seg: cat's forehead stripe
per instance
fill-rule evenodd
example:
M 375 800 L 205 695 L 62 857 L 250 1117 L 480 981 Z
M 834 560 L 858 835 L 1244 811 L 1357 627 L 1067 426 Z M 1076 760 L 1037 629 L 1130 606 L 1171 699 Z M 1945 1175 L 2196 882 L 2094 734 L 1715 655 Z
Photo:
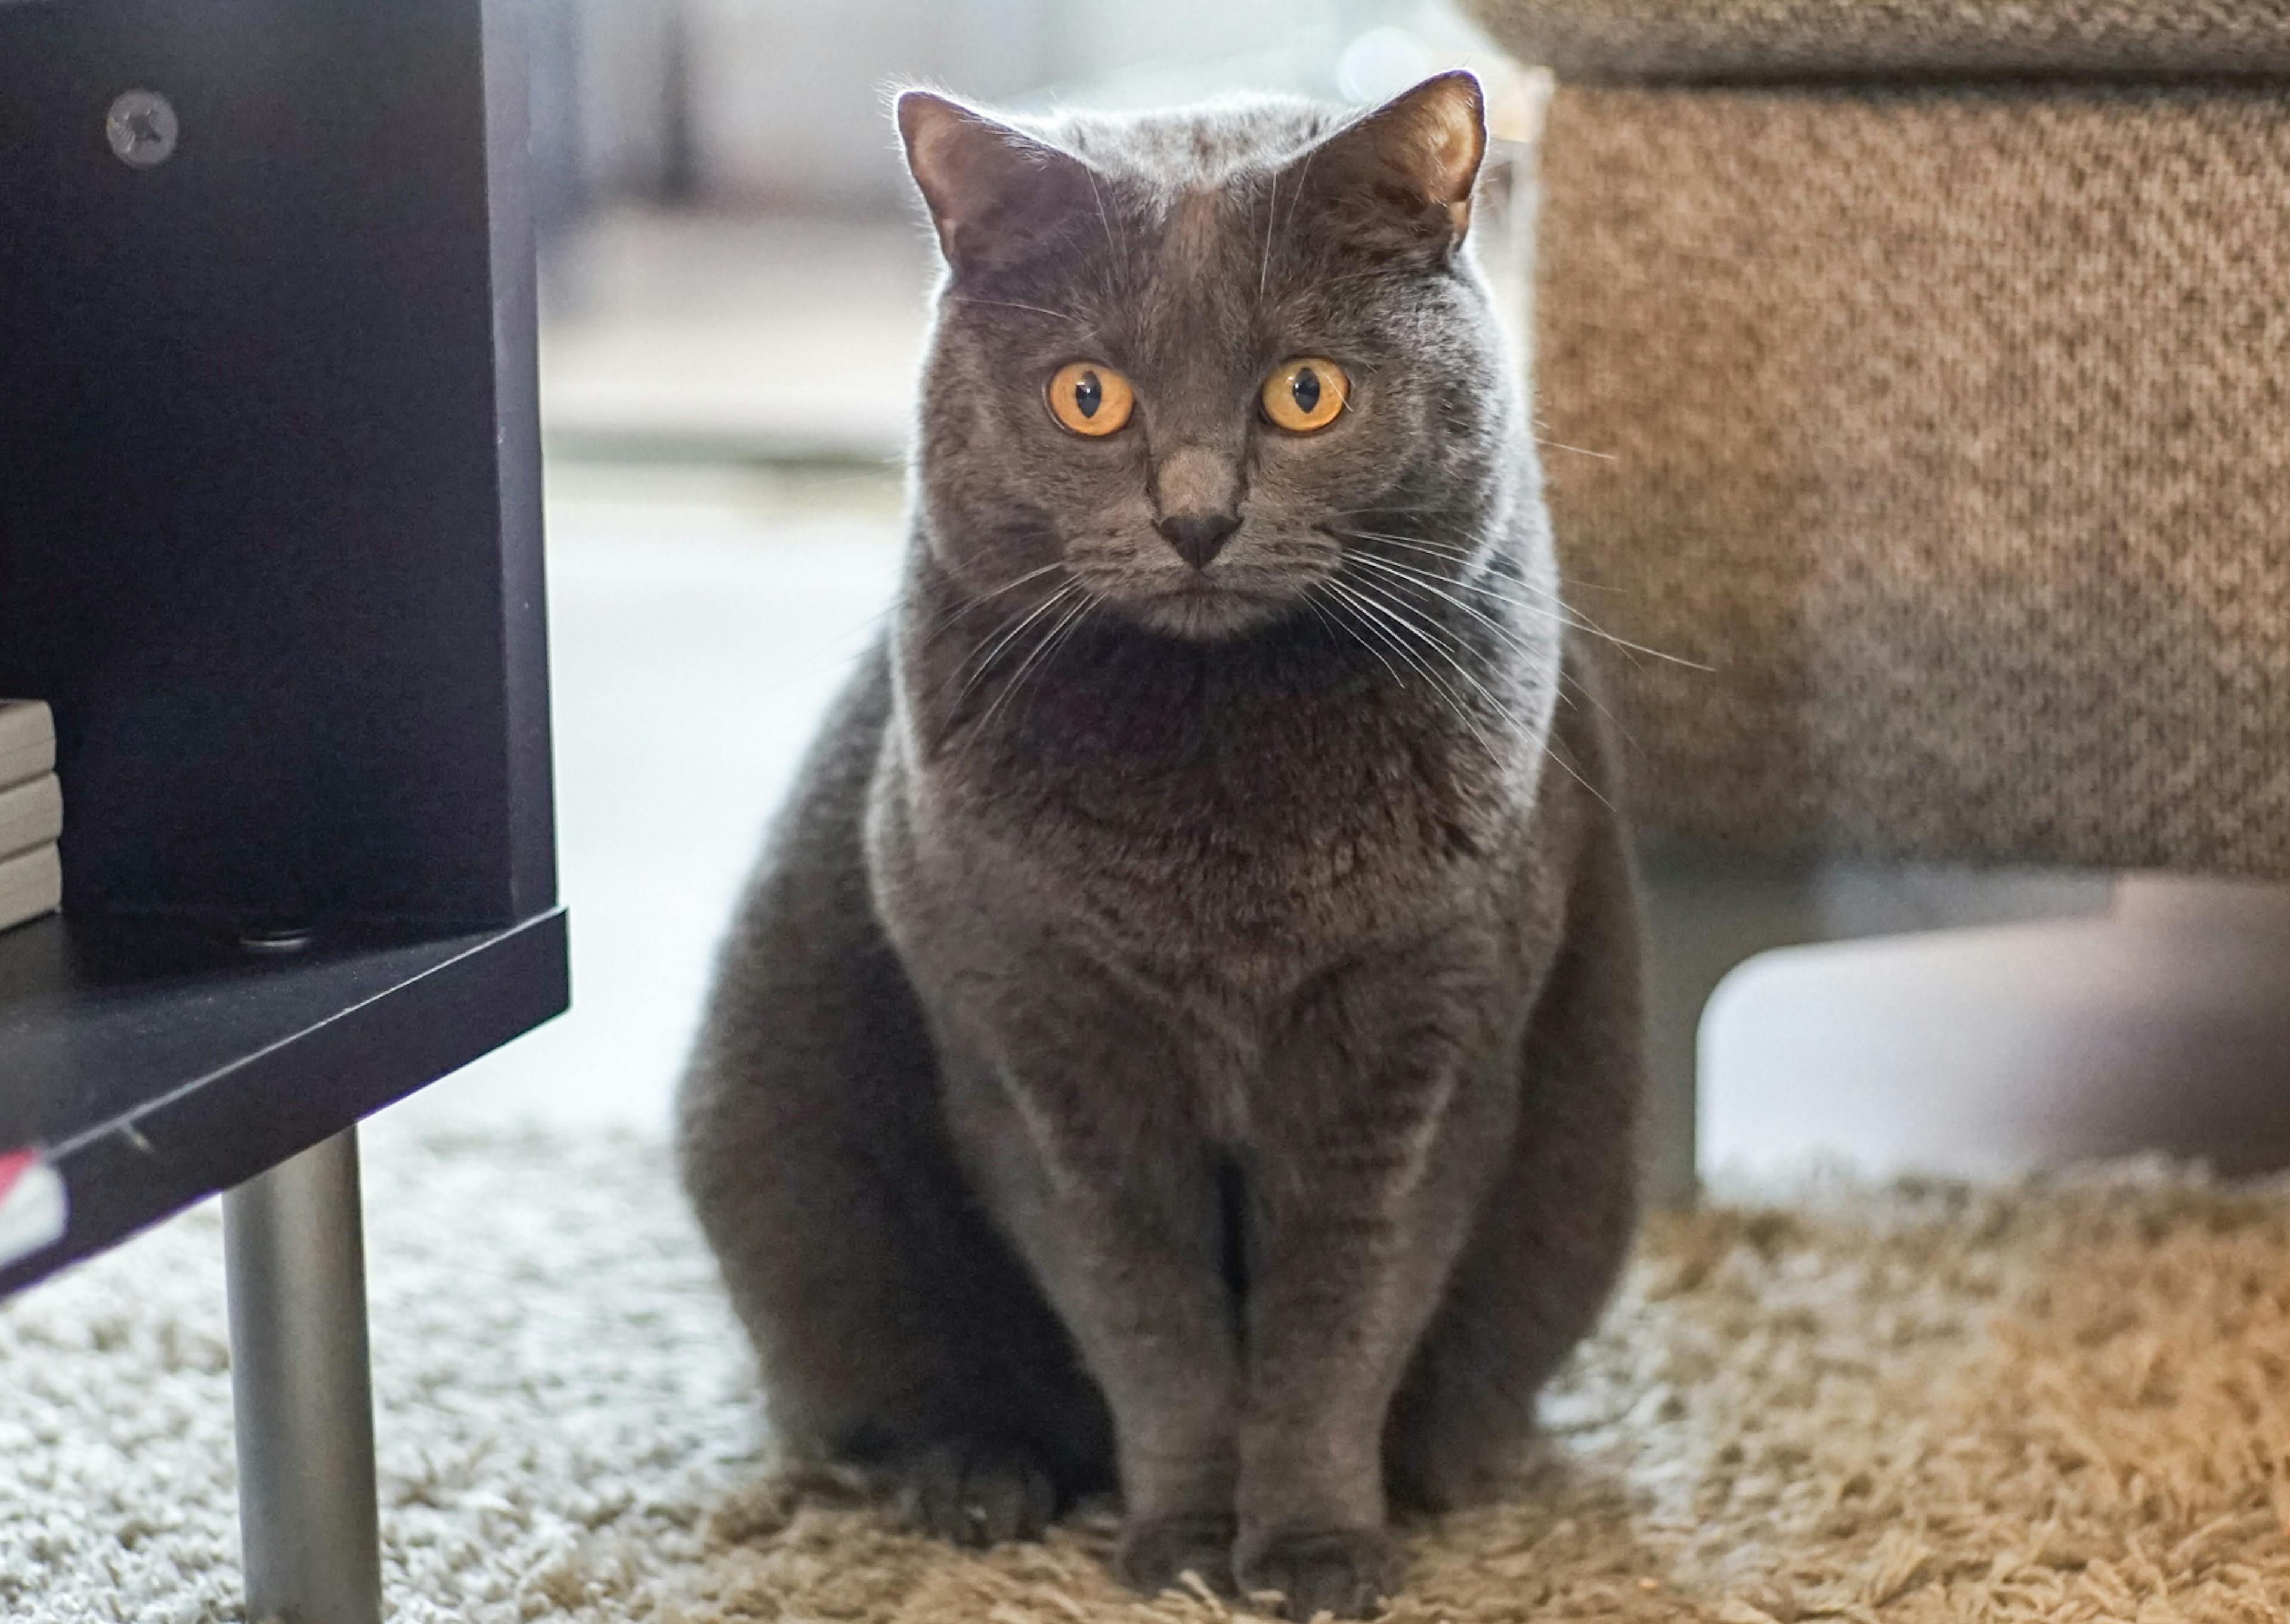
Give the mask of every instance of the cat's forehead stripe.
M 1218 192 L 1205 187 L 1181 191 L 1170 206 L 1163 251 L 1171 268 L 1181 274 L 1204 270 L 1219 253 L 1221 201 Z

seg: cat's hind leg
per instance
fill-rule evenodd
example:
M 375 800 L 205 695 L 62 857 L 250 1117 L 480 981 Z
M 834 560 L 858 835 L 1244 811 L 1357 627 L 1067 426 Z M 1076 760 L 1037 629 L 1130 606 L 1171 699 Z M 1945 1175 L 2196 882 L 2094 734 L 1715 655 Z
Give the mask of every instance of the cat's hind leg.
M 730 935 L 699 1045 L 679 1099 L 678 1148 L 683 1180 L 760 1359 L 773 1427 L 790 1453 L 856 1463 L 893 1476 L 910 1516 L 928 1531 L 973 1545 L 1036 1533 L 1063 1500 L 1110 1481 L 1111 1445 L 1104 1404 L 1035 1283 L 986 1217 L 957 1169 L 943 1125 L 931 1045 L 912 990 L 868 902 L 859 826 L 883 696 L 867 692 L 869 672 L 832 721 Z

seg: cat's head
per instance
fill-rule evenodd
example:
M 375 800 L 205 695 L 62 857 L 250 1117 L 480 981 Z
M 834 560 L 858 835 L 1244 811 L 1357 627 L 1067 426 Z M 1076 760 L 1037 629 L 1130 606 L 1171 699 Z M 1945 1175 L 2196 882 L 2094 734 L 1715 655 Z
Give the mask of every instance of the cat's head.
M 923 91 L 900 97 L 897 123 L 948 263 L 924 386 L 918 490 L 936 562 L 969 592 L 1022 606 L 1063 590 L 1167 636 L 1213 640 L 1300 612 L 1361 533 L 1432 512 L 1469 525 L 1502 504 L 1505 469 L 1522 453 L 1514 384 L 1482 284 L 1461 256 L 1485 138 L 1477 83 L 1461 72 L 1437 76 L 1364 116 L 1286 100 L 1121 119 L 1074 116 L 1018 126 Z

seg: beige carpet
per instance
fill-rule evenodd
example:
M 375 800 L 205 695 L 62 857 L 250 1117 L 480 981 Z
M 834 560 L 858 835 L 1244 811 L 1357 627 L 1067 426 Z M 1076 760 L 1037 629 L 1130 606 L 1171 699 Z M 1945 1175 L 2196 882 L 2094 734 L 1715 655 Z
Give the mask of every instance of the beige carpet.
M 1729 1208 L 1655 1230 L 1617 1308 L 1552 1407 L 1553 1439 L 1510 1504 L 1413 1529 L 1413 1587 L 1390 1616 L 1407 1624 L 1584 1619 L 1793 1624 L 1794 1620 L 2276 1621 L 2290 1616 L 2290 1196 L 2279 1188 L 2234 1194 L 2157 1172 L 2116 1171 L 1987 1194 L 1950 1188 L 1812 1191 L 1790 1210 Z M 892 1624 L 1069 1624 L 1223 1618 L 1213 1599 L 1124 1597 L 1102 1576 L 1111 1519 L 1085 1517 L 1049 1542 L 970 1558 L 902 1534 L 825 1485 L 753 1490 L 717 1511 L 702 1596 L 664 1612 L 674 1621 L 861 1620 Z
M 2165 1169 L 2117 1168 L 2004 1189 L 1820 1188 L 1719 1209 L 1653 1233 L 1621 1302 L 1555 1396 L 1550 1440 L 1510 1504 L 1411 1530 L 1414 1576 L 1398 1624 L 1573 1619 L 1921 1624 L 1946 1620 L 2274 1622 L 2290 1618 L 2290 1183 L 2224 1189 Z M 368 1180 L 386 1571 L 394 1624 L 1202 1624 L 1219 1610 L 1200 1598 L 1129 1598 L 1102 1577 L 1110 1522 L 1085 1516 L 1044 1545 L 970 1557 L 899 1533 L 844 1484 L 767 1481 L 742 1356 L 657 1146 L 526 1137 L 410 1139 L 372 1138 Z M 207 1211 L 0 1307 L 0 1618 L 43 1624 L 238 1624 L 216 1227 Z

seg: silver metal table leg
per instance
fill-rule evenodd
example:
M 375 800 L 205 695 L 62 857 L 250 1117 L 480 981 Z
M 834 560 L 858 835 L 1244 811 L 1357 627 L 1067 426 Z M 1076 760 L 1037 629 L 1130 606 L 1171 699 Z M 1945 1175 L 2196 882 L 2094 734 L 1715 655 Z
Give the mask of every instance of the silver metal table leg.
M 352 1128 L 224 1194 L 223 1204 L 242 1533 L 248 1619 L 298 1624 L 380 1624 L 381 1614 L 374 1454 L 356 1140 Z

